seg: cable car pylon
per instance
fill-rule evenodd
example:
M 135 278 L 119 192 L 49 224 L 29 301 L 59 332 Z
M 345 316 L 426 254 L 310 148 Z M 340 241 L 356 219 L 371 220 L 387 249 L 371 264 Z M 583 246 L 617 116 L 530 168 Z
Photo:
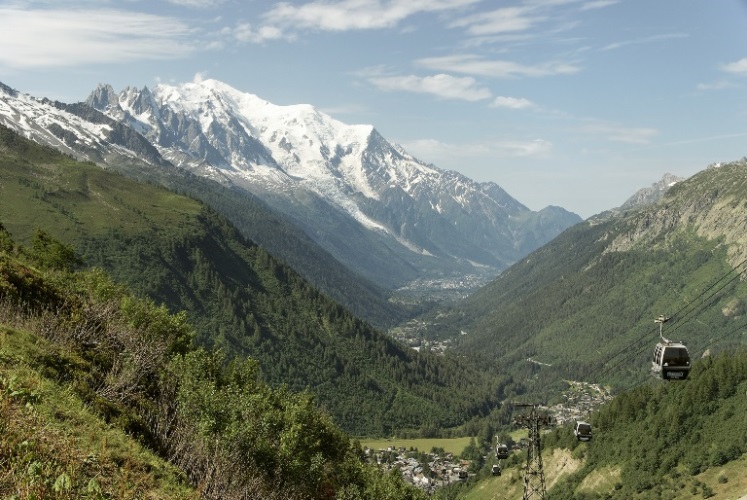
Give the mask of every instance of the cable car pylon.
M 524 487 L 523 500 L 535 499 L 546 499 L 546 490 L 541 453 L 542 449 L 541 444 L 541 429 L 553 425 L 552 417 L 538 412 L 539 404 L 515 404 L 515 406 L 530 408 L 529 413 L 515 417 L 515 424 L 528 429 L 529 433 L 529 445 L 527 451 L 527 460 L 524 475 Z

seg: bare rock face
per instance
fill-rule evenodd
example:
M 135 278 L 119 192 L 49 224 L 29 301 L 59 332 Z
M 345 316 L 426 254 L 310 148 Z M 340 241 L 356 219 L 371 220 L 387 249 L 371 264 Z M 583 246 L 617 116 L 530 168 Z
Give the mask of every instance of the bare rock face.
M 653 184 L 649 187 L 643 188 L 639 190 L 618 208 L 624 210 L 653 204 L 662 198 L 671 187 L 685 179 L 669 173 L 665 173 L 661 180 Z
M 714 164 L 687 180 L 679 182 L 662 196 L 657 203 L 645 207 L 631 217 L 628 223 L 630 228 L 613 240 L 606 251 L 624 251 L 638 245 L 666 245 L 667 238 L 659 238 L 664 234 L 674 234 L 675 230 L 692 231 L 695 235 L 712 240 L 721 239 L 728 248 L 727 252 L 730 263 L 735 267 L 747 258 L 747 158 L 735 162 Z

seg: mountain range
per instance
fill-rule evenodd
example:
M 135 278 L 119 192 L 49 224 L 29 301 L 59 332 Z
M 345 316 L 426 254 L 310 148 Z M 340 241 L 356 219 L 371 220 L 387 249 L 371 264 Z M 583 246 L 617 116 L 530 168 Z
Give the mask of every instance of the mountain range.
M 120 172 L 138 181 L 159 185 L 202 201 L 228 218 L 241 233 L 296 269 L 317 288 L 347 307 L 359 317 L 381 327 L 388 327 L 409 313 L 409 308 L 390 300 L 391 292 L 365 279 L 358 273 L 344 266 L 289 220 L 246 191 L 230 188 L 175 167 L 161 158 L 157 150 L 140 134 L 85 104 L 67 104 L 29 97 L 0 84 L 0 121 L 11 129 L 41 144 L 48 145 L 76 158 L 87 158 L 99 165 Z
M 346 267 L 383 289 L 443 289 L 445 283 L 458 282 L 470 290 L 496 276 L 500 271 L 582 219 L 560 207 L 549 207 L 534 213 L 493 183 L 478 183 L 458 173 L 421 162 L 396 145 L 390 144 L 371 125 L 347 125 L 307 105 L 278 106 L 214 80 L 173 86 L 161 84 L 152 90 L 129 88 L 117 93 L 108 85 L 99 85 L 84 103 L 64 104 L 22 94 L 4 85 L 0 89 L 0 121 L 25 136 L 83 158 L 121 170 L 139 168 L 139 176 L 149 169 L 184 170 L 253 196 L 294 225 Z
M 211 186 L 225 185 L 225 193 L 242 192 L 279 212 L 285 199 L 285 217 L 311 237 L 314 233 L 302 220 L 310 205 L 316 207 L 316 219 L 329 230 L 325 238 L 351 245 L 367 243 L 357 254 L 396 270 L 402 261 L 394 257 L 390 224 L 369 231 L 364 224 L 353 225 L 354 215 L 378 222 L 371 214 L 397 209 L 421 226 L 432 229 L 438 225 L 424 210 L 420 217 L 391 202 L 370 213 L 376 203 L 395 192 L 418 213 L 422 208 L 409 193 L 447 192 L 442 181 L 449 178 L 464 191 L 463 201 L 481 197 L 480 205 L 499 206 L 478 184 L 424 164 L 384 141 L 372 127 L 346 126 L 306 106 L 279 107 L 211 80 L 176 87 L 160 86 L 155 91 L 128 89 L 118 94 L 104 84 L 91 94 L 87 104 L 63 105 L 22 95 L 5 87 L 0 117 L 11 117 L 26 136 L 44 137 L 59 148 L 74 144 L 79 152 L 86 143 L 101 163 L 139 165 L 135 171 L 138 176 L 157 170 L 170 180 L 177 173 L 194 172 L 190 180 L 212 176 Z M 588 378 L 600 361 L 628 350 L 624 342 L 643 336 L 650 319 L 673 310 L 683 299 L 672 292 L 703 285 L 703 275 L 712 278 L 736 265 L 744 232 L 742 216 L 732 207 L 743 193 L 733 193 L 733 187 L 742 185 L 740 162 L 713 166 L 686 181 L 666 175 L 661 182 L 634 195 L 624 206 L 572 226 L 547 244 L 528 254 L 494 281 L 447 311 L 439 309 L 424 317 L 420 338 L 455 341 L 455 350 L 471 355 L 489 355 L 491 364 L 522 373 L 528 358 L 541 363 L 530 367 L 553 365 L 549 377 Z M 742 298 L 738 289 L 724 310 L 741 310 Z M 439 261 L 434 251 L 426 254 L 408 251 L 424 260 Z M 413 260 L 406 269 L 426 281 Z M 241 159 L 229 164 L 230 151 L 242 151 Z M 382 315 L 392 303 L 380 296 Z M 440 277 L 449 276 L 443 267 L 432 268 Z M 521 209 L 519 202 L 505 202 L 507 208 Z M 452 224 L 463 233 L 471 224 Z M 483 238 L 497 237 L 495 232 L 484 231 Z M 241 182 L 255 190 L 252 194 L 239 186 Z M 387 248 L 388 260 L 375 250 Z M 60 130 L 78 130 L 68 138 Z M 466 211 L 448 210 L 449 218 Z M 345 225 L 336 218 L 347 212 Z M 482 261 L 464 259 L 472 267 Z M 278 122 L 288 126 L 276 133 Z M 713 319 L 724 328 L 720 315 Z M 300 161 L 301 155 L 311 158 L 307 163 Z M 370 235 L 383 238 L 375 244 Z M 350 301 L 351 293 L 339 292 Z M 356 200 L 355 207 L 343 200 Z M 93 108 L 103 108 L 110 117 Z M 392 279 L 387 287 L 398 286 Z M 365 301 L 358 309 L 367 310 Z

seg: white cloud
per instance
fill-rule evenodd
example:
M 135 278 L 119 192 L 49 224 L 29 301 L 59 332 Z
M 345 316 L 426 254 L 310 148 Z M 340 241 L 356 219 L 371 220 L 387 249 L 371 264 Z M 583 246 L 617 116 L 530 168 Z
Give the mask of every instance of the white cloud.
M 518 77 L 538 77 L 576 73 L 581 70 L 577 65 L 559 62 L 547 62 L 535 65 L 527 65 L 505 60 L 489 60 L 477 55 L 466 54 L 460 55 L 425 58 L 417 60 L 416 64 L 430 69 L 454 71 L 460 73 L 501 78 Z
M 608 140 L 614 142 L 618 142 L 630 144 L 648 144 L 658 133 L 657 129 L 640 127 L 625 127 L 614 124 L 599 122 L 595 122 L 582 127 L 583 131 L 588 133 L 602 135 Z
M 451 163 L 460 160 L 467 160 L 479 158 L 543 157 L 547 157 L 553 148 L 552 143 L 542 139 L 489 141 L 474 143 L 465 143 L 459 144 L 442 142 L 432 139 L 421 139 L 399 142 L 407 151 L 424 161 L 433 163 L 437 165 L 442 161 Z
M 733 88 L 738 88 L 739 86 L 731 82 L 727 81 L 716 81 L 718 82 L 706 83 L 701 83 L 697 84 L 696 89 L 702 91 L 721 90 Z
M 501 141 L 497 142 L 492 145 L 496 152 L 500 155 L 516 156 L 525 157 L 529 156 L 534 157 L 545 157 L 552 150 L 552 143 L 542 139 L 535 139 L 526 141 Z
M 0 65 L 17 68 L 61 67 L 97 63 L 112 63 L 138 60 L 171 59 L 186 56 L 195 49 L 188 40 L 192 32 L 188 26 L 172 18 L 117 10 L 24 10 L 13 8 L 0 8 L 0 46 L 4 47 L 0 52 Z
M 238 40 L 243 42 L 262 43 L 266 41 L 282 39 L 292 39 L 292 37 L 284 34 L 280 29 L 273 26 L 262 26 L 255 31 L 249 23 L 240 23 L 232 30 L 230 30 L 230 34 Z
M 738 74 L 747 74 L 747 57 L 740 60 L 732 63 L 723 65 L 722 68 L 726 72 Z
M 391 28 L 414 14 L 428 12 L 439 12 L 461 8 L 477 3 L 482 0 L 392 0 L 385 2 L 378 0 L 344 0 L 333 2 L 321 0 L 316 0 L 299 6 L 286 2 L 278 3 L 264 15 L 267 25 L 282 26 L 291 29 L 305 29 L 329 31 L 342 31 Z
M 474 78 L 468 77 L 455 77 L 444 73 L 431 76 L 421 77 L 413 75 L 401 76 L 384 76 L 372 77 L 368 80 L 379 88 L 384 90 L 405 91 L 430 94 L 445 99 L 453 99 L 471 101 L 477 101 L 490 98 L 491 94 L 490 90 L 479 86 Z
M 578 3 L 582 0 L 526 0 L 523 2 L 527 5 L 535 7 L 550 7 L 561 6 Z
M 597 0 L 595 1 L 591 1 L 586 3 L 582 5 L 581 10 L 589 10 L 602 8 L 617 4 L 620 0 Z
M 545 18 L 528 16 L 530 9 L 519 7 L 507 7 L 487 12 L 483 12 L 458 19 L 449 24 L 450 27 L 464 27 L 469 34 L 477 36 L 493 35 L 501 33 L 510 33 L 524 31 L 531 29 L 536 24 Z
M 524 98 L 516 98 L 512 97 L 498 96 L 493 101 L 491 104 L 491 107 L 499 108 L 520 109 L 535 108 L 536 104 L 529 100 Z
M 615 50 L 627 46 L 644 44 L 662 41 L 664 40 L 684 38 L 689 37 L 689 35 L 682 33 L 672 33 L 670 34 L 663 34 L 646 37 L 638 39 L 628 40 L 609 44 L 601 49 L 603 51 Z
M 219 5 L 223 3 L 223 0 L 167 0 L 167 2 L 176 5 L 193 8 L 211 8 Z

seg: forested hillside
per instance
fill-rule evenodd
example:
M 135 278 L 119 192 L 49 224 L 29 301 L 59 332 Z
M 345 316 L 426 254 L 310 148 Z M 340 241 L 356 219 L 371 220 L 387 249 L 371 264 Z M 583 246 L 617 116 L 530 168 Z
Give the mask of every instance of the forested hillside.
M 72 247 L 86 265 L 104 267 L 116 280 L 176 312 L 183 310 L 196 331 L 198 345 L 221 348 L 228 358 L 250 356 L 258 360 L 263 378 L 275 386 L 286 384 L 294 392 L 308 387 L 343 429 L 358 434 L 387 434 L 396 429 L 457 426 L 496 407 L 509 378 L 489 377 L 462 359 L 417 353 L 394 342 L 317 291 L 292 270 L 243 237 L 226 220 L 199 202 L 151 185 L 137 183 L 89 164 L 82 164 L 3 129 L 0 144 L 0 220 L 17 241 L 30 242 L 37 227 Z
M 529 388 L 551 396 L 563 378 L 608 383 L 618 388 L 637 383 L 648 376 L 652 349 L 660 336 L 654 319 L 661 315 L 672 317 L 664 332 L 669 339 L 686 341 L 696 359 L 707 350 L 718 352 L 747 343 L 734 329 L 745 323 L 747 252 L 747 162 L 742 161 L 710 168 L 675 186 L 657 205 L 594 219 L 573 227 L 502 274 L 497 280 L 451 309 L 424 318 L 428 336 L 457 338 L 456 351 L 475 357 L 481 356 L 518 378 L 523 373 L 532 380 Z
M 261 381 L 257 362 L 238 356 L 228 363 L 223 353 L 194 346 L 192 329 L 183 313 L 173 315 L 148 299 L 135 298 L 98 269 L 86 272 L 72 271 L 80 262 L 71 248 L 38 231 L 27 248 L 18 246 L 0 225 L 0 491 L 3 498 L 263 498 L 267 499 L 340 498 L 363 499 L 423 497 L 395 475 L 384 475 L 361 460 L 362 451 L 315 405 L 313 395 L 270 387 Z
M 741 458 L 747 451 L 747 352 L 743 348 L 736 353 L 707 358 L 694 364 L 690 378 L 684 383 L 670 382 L 646 383 L 617 397 L 594 416 L 594 439 L 580 451 L 585 457 L 585 466 L 550 492 L 553 499 L 583 498 L 583 491 L 617 499 L 640 498 L 688 498 L 694 495 L 707 499 L 719 490 L 724 491 L 731 483 L 737 488 L 723 498 L 737 498 L 747 492 L 747 484 L 738 485 L 747 471 L 744 464 L 726 468 L 727 464 Z M 566 428 L 547 438 L 546 443 L 553 446 L 557 444 L 575 447 Z M 605 475 L 608 491 L 595 490 L 589 485 L 598 484 Z

